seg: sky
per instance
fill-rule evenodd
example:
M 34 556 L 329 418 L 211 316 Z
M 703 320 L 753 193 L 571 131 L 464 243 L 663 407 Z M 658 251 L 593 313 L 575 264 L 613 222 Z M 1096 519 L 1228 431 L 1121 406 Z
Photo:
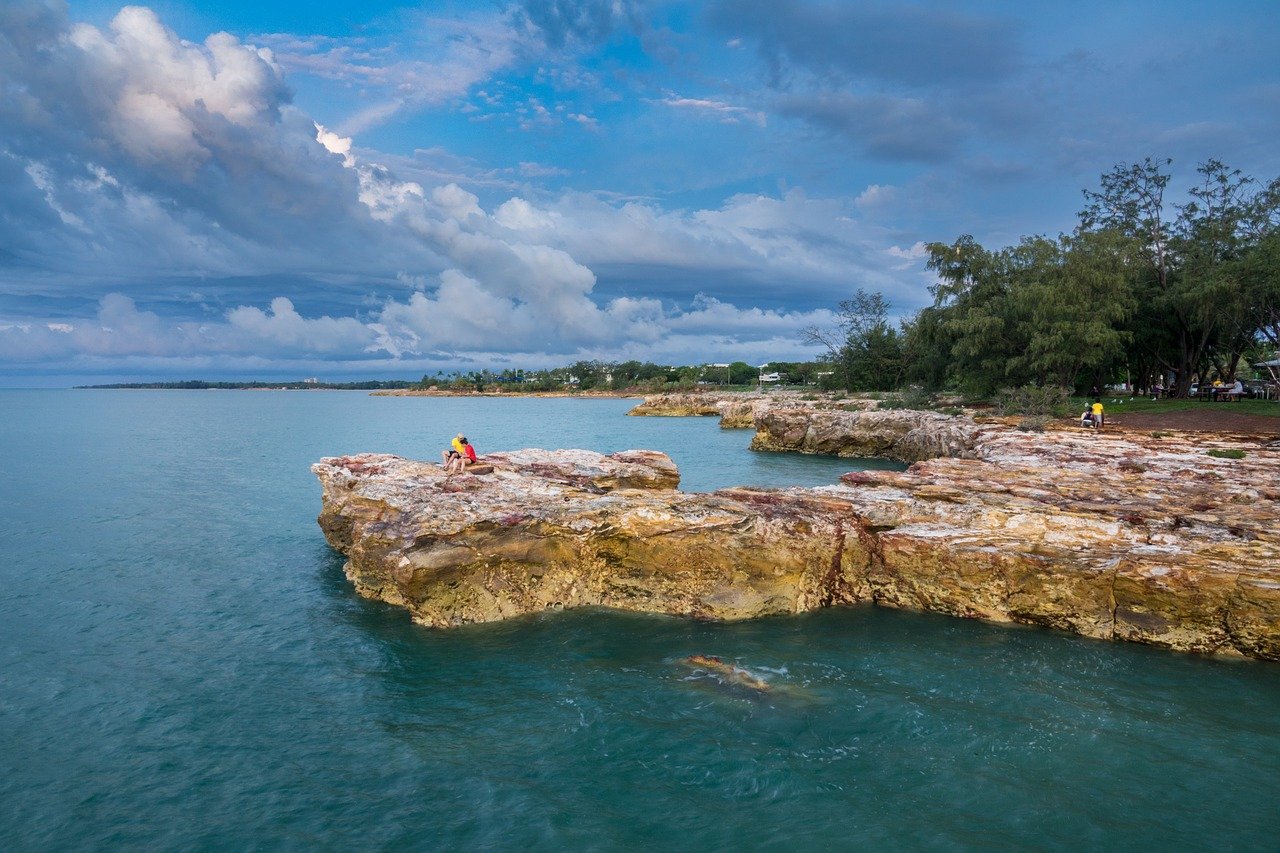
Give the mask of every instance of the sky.
M 416 378 L 439 371 L 545 367 L 589 359 L 686 363 L 812 359 L 801 330 L 832 325 L 837 304 L 859 289 L 882 292 L 901 318 L 931 303 L 924 244 L 969 234 L 991 248 L 1073 229 L 1084 191 L 1118 163 L 1171 157 L 1176 191 L 1193 185 L 1196 165 L 1213 157 L 1266 182 L 1280 173 L 1280 2 L 1248 2 L 833 2 L 829 0 L 537 0 L 438 3 L 229 0 L 125 6 L 103 0 L 0 0 L 0 387 L 178 379 Z

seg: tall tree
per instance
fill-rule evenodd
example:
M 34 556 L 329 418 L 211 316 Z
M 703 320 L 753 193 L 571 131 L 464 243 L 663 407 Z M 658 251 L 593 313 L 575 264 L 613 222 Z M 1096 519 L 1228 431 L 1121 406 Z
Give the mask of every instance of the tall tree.
M 891 390 L 900 384 L 902 376 L 902 357 L 901 340 L 897 331 L 888 322 L 889 303 L 880 292 L 872 293 L 859 288 L 851 299 L 842 301 L 839 305 L 835 327 L 829 329 L 811 326 L 802 331 L 802 339 L 807 343 L 822 345 L 828 349 L 828 359 L 835 369 L 840 386 L 850 390 Z
M 1101 176 L 1099 191 L 1084 190 L 1087 207 L 1080 214 L 1082 230 L 1109 230 L 1131 240 L 1142 267 L 1133 280 L 1139 307 L 1133 318 L 1139 332 L 1133 339 L 1153 348 L 1144 354 L 1162 369 L 1172 371 L 1176 377 L 1175 395 L 1185 395 L 1197 367 L 1193 343 L 1195 332 L 1191 320 L 1185 313 L 1185 301 L 1175 297 L 1173 280 L 1175 228 L 1168 216 L 1164 196 L 1171 177 L 1165 170 L 1173 161 L 1148 158 L 1139 163 L 1120 164 Z M 1154 335 L 1140 333 L 1152 328 L 1160 328 L 1168 334 Z

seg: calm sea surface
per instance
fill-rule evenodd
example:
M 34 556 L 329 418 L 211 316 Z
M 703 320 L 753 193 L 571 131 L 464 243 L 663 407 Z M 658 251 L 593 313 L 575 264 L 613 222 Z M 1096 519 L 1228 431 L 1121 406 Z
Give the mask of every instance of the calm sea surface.
M 1280 664 L 1215 661 L 1046 632 L 863 607 L 725 626 L 596 611 L 554 614 L 442 633 L 414 627 L 402 611 L 355 597 L 315 523 L 320 490 L 307 465 L 322 456 L 374 450 L 430 458 L 460 429 L 484 452 L 530 446 L 667 450 L 682 468 L 685 489 L 834 482 L 850 461 L 749 453 L 747 432 L 718 430 L 715 419 L 626 419 L 631 402 L 614 400 L 377 398 L 354 392 L 0 391 L 0 849 L 321 848 L 945 848 L 1277 849 L 1280 845 Z M 691 653 L 718 654 L 772 679 L 779 689 L 765 700 L 726 689 L 679 664 Z

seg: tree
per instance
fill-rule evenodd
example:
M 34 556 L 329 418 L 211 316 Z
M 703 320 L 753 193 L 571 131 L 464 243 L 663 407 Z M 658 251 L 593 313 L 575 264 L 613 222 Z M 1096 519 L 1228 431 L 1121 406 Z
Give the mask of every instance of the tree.
M 1131 241 L 1146 273 L 1133 278 L 1138 307 L 1134 315 L 1133 340 L 1145 350 L 1143 359 L 1176 373 L 1175 394 L 1184 395 L 1194 376 L 1213 366 L 1223 376 L 1233 375 L 1242 354 L 1254 343 L 1262 323 L 1265 284 L 1258 277 L 1267 264 L 1257 249 L 1275 229 L 1280 192 L 1275 182 L 1258 192 L 1254 179 L 1213 159 L 1197 167 L 1200 183 L 1189 190 L 1190 202 L 1175 206 L 1176 216 L 1171 222 L 1165 210 L 1164 195 L 1170 176 L 1161 169 L 1172 162 L 1156 163 L 1149 158 L 1140 164 L 1118 166 L 1103 176 L 1100 192 L 1085 191 L 1090 204 L 1082 214 L 1082 229 L 1113 229 Z
M 1162 162 L 1148 157 L 1140 163 L 1116 165 L 1111 171 L 1101 175 L 1099 191 L 1084 190 L 1084 196 L 1089 205 L 1080 213 L 1082 230 L 1108 230 L 1130 241 L 1141 263 L 1141 270 L 1133 279 L 1139 307 L 1134 319 L 1140 330 L 1134 339 L 1153 347 L 1147 354 L 1153 362 L 1176 373 L 1175 395 L 1184 395 L 1191 382 L 1195 367 L 1190 354 L 1191 327 L 1172 294 L 1173 228 L 1167 217 L 1164 197 L 1171 175 L 1162 170 L 1173 162 L 1167 159 Z M 1168 334 L 1143 334 L 1148 328 L 1159 328 Z
M 1036 238 L 1044 244 L 1028 279 L 1012 291 L 1022 309 L 1015 313 L 1026 321 L 1026 350 L 1012 360 L 1013 372 L 1022 374 L 1011 383 L 1079 387 L 1105 384 L 1112 366 L 1121 363 L 1129 336 L 1121 327 L 1133 310 L 1133 299 L 1126 272 L 1130 262 L 1126 242 L 1110 231 L 1081 232 L 1054 242 Z
M 840 385 L 849 390 L 891 390 L 900 384 L 902 373 L 902 343 L 897 331 L 887 322 L 889 304 L 882 294 L 858 289 L 852 298 L 840 302 L 835 329 L 811 326 L 802 331 L 802 341 L 826 347 Z

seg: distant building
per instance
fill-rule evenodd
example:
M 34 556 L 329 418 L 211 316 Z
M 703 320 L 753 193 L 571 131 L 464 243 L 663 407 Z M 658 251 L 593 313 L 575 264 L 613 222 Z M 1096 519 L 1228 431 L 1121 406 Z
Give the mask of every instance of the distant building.
M 304 384 L 312 385 L 319 384 L 319 379 L 314 377 L 310 377 L 312 378 L 307 378 L 303 380 Z
M 776 372 L 769 373 L 761 373 L 758 380 L 762 383 L 775 383 L 781 381 L 780 373 Z

